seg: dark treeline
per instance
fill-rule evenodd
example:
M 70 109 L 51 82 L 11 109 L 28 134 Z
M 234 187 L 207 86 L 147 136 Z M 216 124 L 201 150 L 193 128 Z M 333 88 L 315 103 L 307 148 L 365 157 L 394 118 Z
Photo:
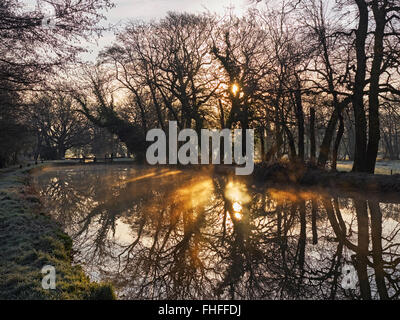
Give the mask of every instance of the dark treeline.
M 105 153 L 99 146 L 111 140 L 115 145 L 113 152 L 134 154 L 139 160 L 143 160 L 146 132 L 152 128 L 163 128 L 166 132 L 170 120 L 177 121 L 179 128 L 192 128 L 199 132 L 203 128 L 255 128 L 262 161 L 277 161 L 286 155 L 293 161 L 308 162 L 335 169 L 337 160 L 345 159 L 354 160 L 353 171 L 374 173 L 376 158 L 399 159 L 399 48 L 400 42 L 399 7 L 397 1 L 381 0 L 328 1 L 306 0 L 293 2 L 275 1 L 262 8 L 253 4 L 241 18 L 228 11 L 225 15 L 169 13 L 164 19 L 148 22 L 132 21 L 119 31 L 115 42 L 101 52 L 95 64 L 82 66 L 74 61 L 81 48 L 70 44 L 70 39 L 89 37 L 101 29 L 94 27 L 101 18 L 100 10 L 111 5 L 106 1 L 88 1 L 85 7 L 82 2 L 58 1 L 56 27 L 51 30 L 41 30 L 33 13 L 27 16 L 18 15 L 19 0 L 1 2 L 1 111 L 0 166 L 17 161 L 17 156 L 24 152 L 38 158 L 63 158 L 67 151 L 84 155 Z M 44 47 L 51 47 L 52 53 L 42 63 Z M 32 93 L 32 89 L 43 88 L 43 82 L 51 89 Z M 21 44 L 30 49 L 24 53 Z M 45 75 L 53 81 L 43 81 Z
M 0 0 L 0 168 L 9 165 L 28 155 L 45 159 L 57 158 L 63 155 L 63 149 L 81 146 L 86 143 L 86 134 L 82 134 L 88 125 L 86 120 L 76 115 L 75 108 L 71 103 L 71 97 L 60 92 L 53 85 L 66 67 L 78 62 L 79 54 L 85 51 L 79 42 L 92 39 L 105 29 L 96 25 L 104 18 L 103 14 L 107 8 L 111 8 L 112 4 L 107 0 L 84 0 L 78 1 L 62 0 L 38 1 L 36 6 L 28 6 L 27 2 L 16 0 Z M 48 12 L 42 9 L 46 6 L 55 10 L 56 18 L 46 26 Z

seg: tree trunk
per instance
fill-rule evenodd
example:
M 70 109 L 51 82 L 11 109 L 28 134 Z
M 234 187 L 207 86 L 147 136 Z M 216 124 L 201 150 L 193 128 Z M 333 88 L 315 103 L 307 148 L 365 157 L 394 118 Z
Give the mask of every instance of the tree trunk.
M 64 145 L 59 145 L 57 149 L 57 158 L 60 160 L 64 158 L 65 157 L 66 149 Z
M 353 171 L 358 172 L 366 172 L 366 165 L 367 133 L 366 118 L 363 99 L 364 95 L 365 80 L 366 74 L 366 59 L 365 47 L 368 29 L 368 8 L 365 0 L 355 0 L 358 7 L 359 15 L 359 24 L 356 33 L 356 41 L 355 45 L 356 49 L 357 69 L 355 77 L 354 88 L 352 99 L 355 121 L 355 157 L 353 167 Z
M 302 276 L 304 272 L 305 255 L 306 241 L 306 232 L 307 234 L 306 227 L 306 211 L 305 200 L 301 201 L 299 205 L 300 221 L 300 227 L 299 244 L 298 242 L 299 250 L 299 260 L 298 258 L 300 272 Z
M 328 162 L 331 145 L 333 138 L 338 119 L 338 112 L 337 108 L 335 108 L 328 123 L 323 140 L 323 141 L 320 147 L 320 151 L 318 159 L 318 166 L 322 168 L 325 167 L 327 160 Z
M 315 129 L 315 110 L 314 108 L 310 108 L 310 162 L 313 164 L 315 164 L 316 158 L 316 148 Z
M 344 131 L 344 122 L 342 114 L 342 112 L 340 112 L 339 115 L 339 128 L 336 137 L 333 151 L 332 160 L 332 170 L 336 170 L 337 168 L 337 163 L 338 153 L 342 137 L 343 137 Z
M 264 162 L 266 161 L 266 149 L 264 135 L 264 127 L 260 127 L 259 129 L 259 133 L 261 148 L 261 161 Z
M 312 223 L 312 241 L 313 245 L 314 245 L 318 244 L 318 240 L 317 225 L 317 216 L 318 204 L 316 200 L 314 199 L 311 200 L 312 210 L 312 217 L 311 215 Z
M 284 124 L 283 127 L 285 131 L 288 142 L 290 154 L 289 155 L 291 160 L 295 160 L 297 157 L 295 143 L 292 132 L 290 130 L 287 126 L 288 125 Z
M 383 44 L 386 20 L 386 7 L 379 8 L 377 2 L 373 1 L 372 6 L 373 13 L 376 25 L 374 40 L 375 38 L 374 47 L 374 56 L 372 64 L 370 79 L 369 104 L 369 137 L 366 162 L 366 171 L 370 173 L 374 173 L 378 151 L 380 136 L 379 113 L 379 82 L 384 51 Z
M 296 78 L 297 82 L 297 87 L 294 94 L 295 96 L 296 114 L 298 129 L 298 159 L 303 162 L 304 162 L 304 131 L 305 133 L 304 124 L 304 113 L 303 109 L 301 91 L 301 87 L 300 80 Z
M 384 262 L 382 256 L 383 249 L 382 248 L 382 214 L 380 210 L 379 203 L 375 201 L 368 201 L 371 217 L 371 234 L 372 242 L 373 262 L 375 273 L 375 279 L 380 298 L 382 300 L 388 300 L 389 298 L 384 276 Z
M 358 236 L 358 246 L 356 256 L 356 268 L 358 275 L 361 295 L 364 300 L 371 300 L 371 290 L 368 277 L 367 267 L 369 240 L 369 233 L 368 216 L 367 205 L 366 201 L 358 200 L 354 200 L 356 211 L 357 216 Z

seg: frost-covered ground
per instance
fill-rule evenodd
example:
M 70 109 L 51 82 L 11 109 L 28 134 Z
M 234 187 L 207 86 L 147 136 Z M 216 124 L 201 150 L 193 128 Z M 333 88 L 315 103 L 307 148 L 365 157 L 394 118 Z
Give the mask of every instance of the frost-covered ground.
M 393 174 L 400 174 L 400 160 L 395 160 L 397 161 L 377 161 L 376 166 L 375 173 L 378 174 L 384 174 L 388 175 Z M 353 163 L 352 161 L 338 161 L 337 168 L 340 171 L 349 171 L 352 169 Z
M 47 299 L 111 299 L 115 298 L 114 290 L 109 284 L 92 282 L 87 277 L 80 266 L 72 264 L 72 240 L 61 229 L 58 223 L 49 217 L 41 204 L 39 196 L 31 184 L 27 169 L 13 170 L 9 169 L 0 170 L 0 300 L 17 300 L 22 299 L 26 300 Z M 47 290 L 43 288 L 40 281 L 42 277 L 41 273 L 42 267 L 48 265 L 55 267 L 57 275 L 57 290 Z

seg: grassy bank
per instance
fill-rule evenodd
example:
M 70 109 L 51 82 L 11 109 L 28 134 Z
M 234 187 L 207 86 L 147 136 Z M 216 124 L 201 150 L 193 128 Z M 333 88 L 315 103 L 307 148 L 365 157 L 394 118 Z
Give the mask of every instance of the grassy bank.
M 276 163 L 274 164 L 260 163 L 255 166 L 253 174 L 255 180 L 259 183 L 273 183 L 281 185 L 294 185 L 312 187 L 335 189 L 345 192 L 374 193 L 380 193 L 391 197 L 395 197 L 399 198 L 400 190 L 400 174 L 392 175 L 371 174 L 363 173 L 329 171 L 307 166 L 297 163 Z
M 393 161 L 388 160 L 386 161 L 382 160 L 378 160 L 376 163 L 375 170 L 375 174 L 388 175 L 396 174 L 400 174 L 400 161 L 398 160 L 391 160 Z M 351 171 L 353 166 L 353 162 L 351 161 L 338 161 L 337 168 L 340 171 L 344 171 L 349 172 Z
M 71 257 L 72 241 L 51 218 L 46 215 L 31 183 L 29 172 L 21 169 L 10 172 L 0 172 L 0 299 L 115 299 L 114 289 L 108 284 L 91 282 L 80 266 L 73 266 Z M 41 284 L 43 276 L 41 270 L 44 265 L 54 266 L 56 271 L 56 290 L 44 290 Z

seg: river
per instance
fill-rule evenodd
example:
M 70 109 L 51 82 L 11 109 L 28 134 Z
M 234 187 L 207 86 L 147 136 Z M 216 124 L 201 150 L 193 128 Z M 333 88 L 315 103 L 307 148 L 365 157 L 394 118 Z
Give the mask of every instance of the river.
M 87 165 L 47 168 L 35 175 L 34 180 L 47 211 L 73 239 L 74 263 L 80 264 L 92 279 L 112 282 L 121 299 L 369 299 L 400 298 L 400 204 L 387 202 L 378 196 L 370 199 L 363 194 L 338 194 L 331 190 L 293 189 L 286 186 L 255 185 L 247 179 L 202 171 L 170 169 L 151 169 L 143 167 L 115 165 Z

